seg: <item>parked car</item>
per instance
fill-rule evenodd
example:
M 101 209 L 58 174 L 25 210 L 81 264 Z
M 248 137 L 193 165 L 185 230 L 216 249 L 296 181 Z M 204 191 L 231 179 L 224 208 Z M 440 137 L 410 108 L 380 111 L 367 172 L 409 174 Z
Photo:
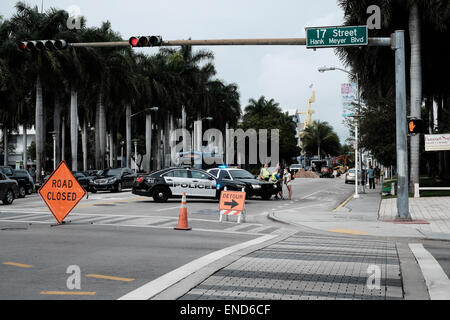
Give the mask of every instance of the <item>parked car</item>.
M 345 174 L 345 182 L 346 184 L 351 183 L 355 183 L 355 168 L 350 168 Z M 358 182 L 359 184 L 362 183 L 361 177 L 361 173 L 359 170 L 358 175 Z
M 19 198 L 24 198 L 27 194 L 31 194 L 34 190 L 35 186 L 32 178 L 26 170 L 15 170 L 8 166 L 0 166 L 0 171 L 4 174 L 9 178 L 17 181 L 19 189 Z
M 110 169 L 103 170 L 102 176 L 94 179 L 91 181 L 89 188 L 92 193 L 96 193 L 98 191 L 103 191 L 120 192 L 124 189 L 133 187 L 133 184 L 137 176 L 135 172 L 128 168 L 114 168 Z
M 132 193 L 138 195 L 153 197 L 154 201 L 159 202 L 165 202 L 170 198 L 180 198 L 185 191 L 187 198 L 203 198 L 218 199 L 226 186 L 228 191 L 241 191 L 245 186 L 242 182 L 218 179 L 211 174 L 205 171 L 200 169 L 181 167 L 174 167 L 172 168 L 166 168 L 137 178 L 133 186 Z
M 17 181 L 9 178 L 9 177 L 4 174 L 0 172 L 0 198 L 3 202 L 5 205 L 9 205 L 13 203 L 14 199 L 18 198 L 19 196 L 19 186 Z
M 78 171 L 71 172 L 80 185 L 87 191 L 91 190 L 90 189 L 90 185 L 92 182 L 96 177 L 90 176 L 92 177 L 87 176 L 86 173 L 79 171 Z
M 36 182 L 35 184 L 35 188 L 36 192 L 38 192 L 42 185 L 47 181 L 50 176 L 51 175 L 46 175 L 41 182 Z
M 213 175 L 220 180 L 225 180 L 238 181 L 244 184 L 247 197 L 259 196 L 263 199 L 267 200 L 271 198 L 272 196 L 278 192 L 275 184 L 265 181 L 261 181 L 257 179 L 249 172 L 245 170 L 236 168 L 219 167 L 219 168 L 210 169 L 207 171 Z M 269 172 L 271 172 L 270 169 L 269 167 Z

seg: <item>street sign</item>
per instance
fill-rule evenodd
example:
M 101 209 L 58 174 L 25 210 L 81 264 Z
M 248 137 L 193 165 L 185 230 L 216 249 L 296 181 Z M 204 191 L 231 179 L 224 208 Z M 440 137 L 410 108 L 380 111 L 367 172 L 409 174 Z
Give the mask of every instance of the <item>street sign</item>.
M 336 26 L 332 27 L 326 26 L 328 27 L 309 27 L 305 28 L 306 32 L 306 48 L 313 48 L 336 47 L 347 46 L 360 46 L 368 44 L 368 31 L 367 26 Z
M 86 194 L 86 192 L 82 186 L 78 183 L 65 161 L 62 161 L 55 170 L 41 187 L 38 192 L 43 200 L 49 208 L 58 223 L 62 223 L 65 218 Z
M 222 214 L 227 216 L 231 215 L 235 216 L 239 216 L 238 222 L 240 222 L 240 216 L 244 210 L 246 194 L 245 192 L 229 191 L 222 191 L 220 197 L 219 209 L 220 213 L 220 221 L 222 221 Z

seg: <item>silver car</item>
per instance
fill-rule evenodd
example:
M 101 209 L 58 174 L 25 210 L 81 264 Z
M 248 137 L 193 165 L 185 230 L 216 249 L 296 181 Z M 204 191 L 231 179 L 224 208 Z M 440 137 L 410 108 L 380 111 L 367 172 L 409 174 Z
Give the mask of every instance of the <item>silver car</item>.
M 351 183 L 355 183 L 355 169 L 353 168 L 351 169 L 349 169 L 345 174 L 345 182 L 346 184 Z M 361 171 L 359 171 L 358 174 L 358 182 L 361 183 Z

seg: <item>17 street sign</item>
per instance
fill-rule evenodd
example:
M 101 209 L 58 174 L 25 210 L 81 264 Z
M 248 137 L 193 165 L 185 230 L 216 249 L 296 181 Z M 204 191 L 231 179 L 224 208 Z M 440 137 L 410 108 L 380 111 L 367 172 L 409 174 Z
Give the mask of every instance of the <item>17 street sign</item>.
M 64 219 L 86 194 L 86 192 L 81 185 L 80 185 L 71 172 L 65 161 L 62 161 L 39 190 L 38 192 L 43 200 L 47 205 L 58 223 L 62 223 Z
M 368 44 L 368 31 L 367 26 L 337 26 L 333 27 L 311 27 L 305 28 L 306 32 L 306 47 L 309 48 L 338 47 L 343 46 L 359 46 Z

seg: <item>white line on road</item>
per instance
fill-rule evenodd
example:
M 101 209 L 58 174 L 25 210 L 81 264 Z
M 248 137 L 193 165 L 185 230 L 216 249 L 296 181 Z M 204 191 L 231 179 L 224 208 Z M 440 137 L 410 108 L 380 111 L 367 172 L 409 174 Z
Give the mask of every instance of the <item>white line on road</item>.
M 243 249 L 272 239 L 276 237 L 275 235 L 266 235 L 261 237 L 223 249 L 214 252 L 197 259 L 178 268 L 138 288 L 119 298 L 119 300 L 148 300 L 164 290 L 204 267 L 224 257 L 235 252 Z
M 156 210 L 154 210 L 158 212 L 171 210 L 178 209 L 181 207 L 179 206 L 175 206 L 177 207 L 173 207 L 165 208 Z
M 427 286 L 431 300 L 450 300 L 450 281 L 448 277 L 440 265 L 436 260 L 431 254 L 431 253 L 424 248 L 422 244 L 418 243 L 410 243 L 409 246 L 415 257 L 422 271 Z

